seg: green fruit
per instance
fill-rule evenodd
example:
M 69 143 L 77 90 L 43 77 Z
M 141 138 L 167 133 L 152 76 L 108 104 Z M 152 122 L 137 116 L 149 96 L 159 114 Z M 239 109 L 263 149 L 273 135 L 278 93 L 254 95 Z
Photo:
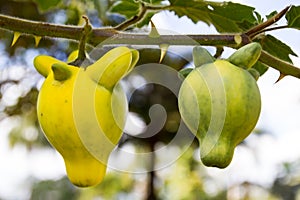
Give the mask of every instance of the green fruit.
M 261 101 L 259 89 L 255 80 L 249 72 L 232 64 L 225 60 L 217 60 L 213 63 L 206 64 L 194 69 L 185 79 L 180 89 L 178 101 L 180 112 L 183 120 L 192 133 L 198 138 L 200 145 L 200 155 L 203 165 L 221 168 L 227 167 L 231 162 L 234 152 L 235 147 L 247 137 L 254 128 L 259 118 L 261 107 Z
M 256 63 L 260 56 L 262 49 L 262 48 L 260 44 L 256 42 L 252 42 L 240 48 L 230 56 L 227 60 L 234 65 L 235 65 L 244 69 L 248 69 L 250 68 Z
M 37 70 L 46 78 L 41 88 L 38 98 L 37 106 L 38 118 L 40 125 L 46 137 L 53 146 L 62 156 L 64 160 L 68 177 L 73 184 L 82 187 L 86 187 L 95 185 L 101 182 L 106 172 L 106 167 L 109 156 L 121 137 L 125 123 L 127 111 L 127 102 L 125 94 L 122 89 L 117 83 L 124 76 L 129 73 L 136 63 L 138 59 L 138 51 L 124 47 L 118 47 L 111 50 L 93 64 L 84 69 L 70 65 L 49 56 L 42 55 L 35 57 L 34 64 Z

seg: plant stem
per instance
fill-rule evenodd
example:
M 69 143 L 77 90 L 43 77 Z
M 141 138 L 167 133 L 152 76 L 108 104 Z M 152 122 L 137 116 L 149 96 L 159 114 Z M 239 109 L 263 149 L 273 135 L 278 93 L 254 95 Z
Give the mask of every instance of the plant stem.
M 113 28 L 116 30 L 120 30 L 118 31 L 124 30 L 130 26 L 135 24 L 142 20 L 147 12 L 148 11 L 159 11 L 167 9 L 170 6 L 157 6 L 147 5 L 143 2 L 139 2 L 140 6 L 140 10 L 138 14 L 129 19 L 118 25 Z
M 287 13 L 291 6 L 289 6 L 287 7 L 277 14 L 266 21 L 248 30 L 245 34 L 249 36 L 250 38 L 254 38 L 257 34 L 261 33 L 265 28 L 270 26 L 278 21 Z
M 116 30 L 120 30 L 118 31 L 124 30 L 130 26 L 138 22 L 143 18 L 147 11 L 147 9 L 142 2 L 141 4 L 140 2 L 140 11 L 139 13 L 128 20 L 124 21 L 123 23 L 119 24 L 113 28 Z
M 92 29 L 86 42 L 95 46 L 100 44 L 105 45 L 119 44 L 130 45 L 158 45 L 163 44 L 188 46 L 189 45 L 196 46 L 194 45 L 212 46 L 221 47 L 225 46 L 235 48 L 237 48 L 241 45 L 247 44 L 251 42 L 250 34 L 252 37 L 271 24 L 278 20 L 288 11 L 289 7 L 288 7 L 270 20 L 249 30 L 245 34 L 241 34 L 242 41 L 241 44 L 237 44 L 235 38 L 237 34 L 194 35 L 162 35 L 157 38 L 152 38 L 147 34 L 143 34 L 127 33 L 118 31 L 111 27 Z M 61 25 L 32 21 L 8 16 L 0 14 L 0 28 L 6 30 L 39 36 L 62 38 L 80 41 L 84 27 Z M 265 52 L 263 52 L 260 59 L 264 63 L 280 71 L 282 74 L 289 75 L 300 78 L 300 69 Z
M 259 59 L 261 62 L 266 63 L 273 68 L 281 72 L 281 74 L 286 75 L 290 75 L 295 77 L 300 78 L 300 69 L 296 67 L 289 63 L 275 57 L 265 51 L 262 51 Z
M 78 49 L 79 49 L 77 58 L 76 59 L 76 60 L 68 64 L 70 64 L 74 66 L 81 66 L 81 65 L 86 58 L 86 43 L 88 39 L 90 32 L 91 34 L 92 29 L 91 24 L 90 26 L 89 19 L 85 16 L 83 16 L 83 18 L 85 21 L 85 25 L 83 29 L 82 30 L 82 34 L 79 42 Z
M 121 32 L 108 34 L 104 36 L 102 31 L 97 29 L 93 31 L 93 32 L 90 38 L 89 43 L 94 44 L 98 44 L 102 42 L 103 45 L 114 44 L 118 44 L 141 45 L 159 45 L 163 44 L 176 45 L 192 46 L 196 45 L 213 46 L 226 46 L 236 48 L 240 45 L 236 43 L 235 39 L 236 34 L 230 34 L 200 35 L 160 35 L 160 37 L 154 37 L 156 38 L 151 37 L 147 34 L 134 34 Z M 245 35 L 241 35 L 242 39 L 242 44 L 246 44 L 250 42 L 249 38 Z
M 87 42 L 95 46 L 102 42 L 107 40 L 106 44 L 124 44 L 147 45 L 159 45 L 163 43 L 173 45 L 198 45 L 221 46 L 227 46 L 236 47 L 237 45 L 234 39 L 235 34 L 203 35 L 163 35 L 158 38 L 151 38 L 146 34 L 142 34 L 126 33 L 118 31 L 111 27 L 107 27 L 105 28 L 101 28 L 93 29 L 90 34 L 89 38 Z M 2 29 L 38 36 L 62 38 L 80 41 L 82 35 L 83 27 L 63 25 L 51 24 L 52 23 L 39 22 L 12 17 L 0 14 L 0 28 Z M 242 43 L 246 45 L 250 41 L 247 35 L 242 35 Z
M 281 25 L 283 26 L 278 26 L 264 29 L 256 32 L 255 36 L 260 35 L 258 34 L 263 33 L 276 30 L 285 29 L 290 27 L 287 25 Z
M 33 20 L 27 20 L 9 16 L 0 14 L 0 28 L 13 31 L 27 34 L 31 34 L 37 36 L 43 36 L 54 37 L 70 39 L 79 40 L 81 35 L 82 27 L 62 25 L 57 25 L 48 23 L 32 21 Z

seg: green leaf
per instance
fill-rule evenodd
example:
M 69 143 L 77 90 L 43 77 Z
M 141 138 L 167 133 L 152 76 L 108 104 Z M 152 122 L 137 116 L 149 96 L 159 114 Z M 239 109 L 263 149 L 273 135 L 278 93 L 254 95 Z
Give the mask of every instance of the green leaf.
M 174 13 L 180 17 L 186 16 L 191 19 L 194 23 L 197 23 L 198 21 L 202 21 L 208 24 L 209 25 L 211 21 L 209 14 L 210 11 L 208 7 L 208 3 L 201 1 L 196 2 L 192 0 L 185 1 L 179 0 L 169 0 L 171 4 L 169 8 L 171 10 L 176 12 Z
M 183 1 L 181 0 L 169 0 L 171 4 L 169 8 L 175 12 L 179 17 L 186 16 L 192 20 L 195 23 L 202 21 L 209 25 L 214 25 L 218 32 L 239 32 L 243 30 L 248 30 L 249 26 L 255 24 L 257 20 L 254 14 L 255 8 L 244 5 L 236 3 L 228 2 L 219 3 L 215 2 L 211 2 L 192 0 Z
M 162 4 L 160 3 L 164 0 L 142 0 L 142 2 L 143 2 L 154 5 L 157 4 Z
M 300 6 L 292 6 L 288 12 L 287 13 L 285 17 L 286 17 L 288 24 L 289 27 L 293 28 L 300 29 Z
M 39 9 L 42 11 L 46 11 L 57 6 L 61 1 L 62 0 L 52 0 L 48 1 L 42 0 L 34 0 L 38 5 Z
M 254 17 L 254 12 L 255 8 L 240 4 L 236 3 L 228 2 L 229 3 L 224 3 L 215 6 L 213 5 L 211 6 L 215 9 L 209 13 L 212 19 L 212 24 L 216 27 L 219 32 L 235 32 L 248 29 L 248 26 L 246 27 L 243 26 L 245 22 L 251 23 L 252 24 L 256 24 L 254 23 L 258 20 Z
M 257 20 L 257 22 L 258 24 L 263 22 L 263 18 L 262 17 L 258 12 L 254 11 L 254 14 Z
M 260 42 L 264 50 L 276 57 L 285 61 L 292 63 L 292 61 L 289 56 L 290 55 L 292 55 L 297 56 L 290 47 L 276 38 L 270 35 L 266 35 Z
M 123 1 L 118 1 L 114 3 L 110 10 L 110 12 L 115 13 L 117 13 L 126 17 L 126 18 L 130 18 L 138 14 L 140 8 L 138 3 L 137 3 L 133 0 L 121 0 Z
M 266 15 L 266 18 L 269 19 L 273 17 L 279 13 L 276 11 L 271 12 L 269 15 Z

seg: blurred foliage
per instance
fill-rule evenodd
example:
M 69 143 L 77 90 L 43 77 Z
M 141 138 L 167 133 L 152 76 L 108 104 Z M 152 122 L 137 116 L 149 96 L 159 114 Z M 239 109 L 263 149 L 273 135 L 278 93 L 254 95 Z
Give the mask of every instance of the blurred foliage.
M 30 200 L 41 200 L 39 199 L 48 200 L 53 200 L 51 199 L 59 200 L 74 199 L 78 198 L 79 194 L 79 192 L 71 183 L 66 177 L 59 180 L 54 180 L 40 181 L 33 184 L 32 189 Z
M 50 146 L 39 127 L 36 112 L 36 100 L 38 91 L 35 89 L 31 89 L 25 97 L 21 97 L 16 105 L 5 108 L 5 112 L 10 115 L 18 115 L 18 122 L 16 126 L 11 130 L 10 137 L 10 144 L 13 148 L 18 143 L 24 144 L 30 150 L 34 146 L 46 146 L 50 147 Z
M 274 181 L 273 185 L 267 188 L 254 183 L 248 182 L 212 191 L 210 185 L 217 185 L 218 181 L 211 176 L 201 164 L 198 157 L 197 141 L 194 141 L 189 149 L 171 166 L 166 170 L 159 170 L 145 175 L 133 174 L 109 171 L 105 177 L 103 183 L 93 188 L 81 189 L 74 186 L 64 177 L 58 180 L 31 180 L 31 200 L 49 199 L 62 200 L 117 199 L 146 199 L 150 190 L 155 193 L 156 199 L 173 200 L 221 200 L 225 199 L 234 200 L 279 199 L 290 200 L 299 198 L 300 178 L 300 163 L 283 163 L 282 171 Z M 13 33 L 0 30 L 0 120 L 10 120 L 12 126 L 9 135 L 9 143 L 12 148 L 17 145 L 25 145 L 28 150 L 38 147 L 51 148 L 39 127 L 36 114 L 36 104 L 38 92 L 42 78 L 34 71 L 31 58 L 38 54 L 48 54 L 64 61 L 70 52 L 77 48 L 77 43 L 73 41 L 59 40 L 43 38 L 37 48 L 35 46 L 33 36 L 22 35 L 15 45 L 11 47 Z M 108 0 L 55 0 L 51 1 L 37 0 L 0 0 L 0 13 L 23 18 L 61 24 L 70 24 L 75 25 L 82 24 L 81 15 L 87 15 L 94 27 L 113 26 L 136 14 L 138 7 L 133 0 L 114 1 Z M 152 137 L 144 138 L 144 132 L 137 135 L 125 133 L 121 141 L 120 146 L 127 143 L 134 144 L 136 149 L 144 151 L 151 151 L 157 143 L 168 144 L 173 138 L 179 126 L 180 116 L 177 107 L 177 99 L 175 94 L 165 87 L 155 84 L 149 84 L 140 88 L 136 88 L 129 102 L 129 110 L 137 115 L 146 125 L 152 122 L 148 113 L 152 105 L 159 104 L 163 106 L 167 114 L 167 120 L 160 132 Z M 190 63 L 184 51 L 180 56 L 169 51 L 161 63 L 178 71 Z M 138 65 L 149 63 L 158 63 L 160 56 L 160 50 L 152 48 L 139 49 L 141 57 Z M 282 47 L 281 42 L 267 36 L 264 43 L 265 47 L 275 44 Z M 171 0 L 177 15 L 182 16 L 181 10 L 179 6 L 185 2 Z M 160 4 L 164 2 L 160 0 L 142 0 L 147 3 Z M 138 27 L 145 25 L 154 13 L 150 13 Z M 134 85 L 132 77 L 125 80 L 130 87 Z M 265 66 L 257 66 L 262 73 L 266 70 Z M 23 71 L 20 76 L 12 66 L 17 66 L 17 70 Z M 245 21 L 239 25 L 245 27 L 249 25 Z M 293 54 L 292 50 L 287 48 L 286 54 Z M 233 4 L 229 5 L 234 8 L 240 6 Z M 194 2 L 188 9 L 193 9 Z M 253 8 L 247 8 L 247 13 Z M 122 3 L 128 7 L 121 7 Z M 194 14 L 189 12 L 190 18 Z M 255 21 L 252 15 L 251 22 Z M 223 12 L 220 7 L 218 12 Z M 195 19 L 200 16 L 199 12 Z
M 60 200 L 86 200 L 99 198 L 110 199 L 119 199 L 120 196 L 128 194 L 132 190 L 134 185 L 134 181 L 133 177 L 129 174 L 124 173 L 120 174 L 109 172 L 106 176 L 102 184 L 91 188 L 82 189 L 74 186 L 70 182 L 66 176 L 62 178 L 57 180 L 51 180 L 41 181 L 35 180 L 33 184 L 32 189 L 30 200 L 53 200 L 51 199 Z

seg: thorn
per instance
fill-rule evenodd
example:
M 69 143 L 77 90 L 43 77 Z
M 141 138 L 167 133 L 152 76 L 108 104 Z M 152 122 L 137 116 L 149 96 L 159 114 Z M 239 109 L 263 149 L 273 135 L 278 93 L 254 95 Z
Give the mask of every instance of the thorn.
M 159 35 L 158 31 L 155 26 L 153 22 L 151 21 L 153 20 L 150 20 L 151 26 L 151 30 L 149 34 L 149 37 L 154 38 L 159 38 L 160 37 L 160 33 Z
M 35 47 L 38 47 L 39 44 L 41 39 L 43 38 L 40 36 L 34 36 L 35 42 Z
M 169 44 L 160 44 L 159 47 L 160 45 L 160 49 L 161 51 L 159 63 L 161 63 L 163 59 L 167 53 L 168 47 L 169 49 Z
M 274 84 L 278 83 L 279 81 L 283 79 L 286 75 L 282 73 L 280 73 L 279 77 Z
M 12 44 L 11 42 L 11 47 L 14 46 L 14 45 L 17 41 L 21 35 L 21 33 L 19 32 L 14 32 L 13 39 Z

